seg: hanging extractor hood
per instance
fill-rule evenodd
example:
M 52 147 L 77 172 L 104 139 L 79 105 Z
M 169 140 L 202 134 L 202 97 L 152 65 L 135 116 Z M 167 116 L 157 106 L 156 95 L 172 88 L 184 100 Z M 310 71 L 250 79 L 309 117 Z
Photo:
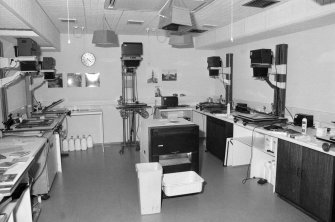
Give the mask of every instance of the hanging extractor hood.
M 162 10 L 160 14 L 159 13 L 160 17 L 158 28 L 170 31 L 178 31 L 179 27 L 182 26 L 187 26 L 191 27 L 192 25 L 191 17 L 191 13 L 189 9 L 180 7 L 174 6 L 172 4 L 167 7 L 167 8 Z

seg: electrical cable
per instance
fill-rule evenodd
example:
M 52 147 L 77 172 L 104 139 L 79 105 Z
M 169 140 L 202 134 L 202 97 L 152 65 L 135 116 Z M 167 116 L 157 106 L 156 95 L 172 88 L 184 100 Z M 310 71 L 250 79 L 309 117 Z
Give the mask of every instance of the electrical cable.
M 70 27 L 69 29 L 70 24 L 68 23 L 70 23 L 69 18 L 70 14 L 69 16 L 69 0 L 67 0 L 67 20 L 68 18 L 67 24 L 67 28 L 68 34 L 67 32 L 68 38 L 68 44 L 72 43 L 71 42 L 70 37 L 70 30 L 69 32 Z
M 242 184 L 245 184 L 248 180 L 253 179 L 259 179 L 261 178 L 254 177 L 250 177 L 250 172 L 251 164 L 253 156 L 253 152 L 254 138 L 254 133 L 256 128 L 263 127 L 263 125 L 257 125 L 259 126 L 255 126 L 252 131 L 251 149 L 251 153 L 250 160 L 248 166 L 246 177 L 242 180 Z
M 294 117 L 293 116 L 287 107 L 285 105 L 285 108 L 288 112 L 292 119 L 293 121 L 294 119 Z

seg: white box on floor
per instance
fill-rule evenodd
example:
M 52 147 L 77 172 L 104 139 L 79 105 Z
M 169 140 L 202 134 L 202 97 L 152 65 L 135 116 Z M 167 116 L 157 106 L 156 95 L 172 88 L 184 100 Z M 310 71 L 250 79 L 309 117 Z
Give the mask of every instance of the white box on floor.
M 136 169 L 138 177 L 138 182 L 139 198 L 141 213 L 142 215 L 160 213 L 161 209 L 161 195 L 162 173 L 162 167 L 159 163 L 155 162 L 149 163 L 140 163 L 136 164 Z
M 197 193 L 201 192 L 202 190 L 204 179 L 199 176 L 198 174 L 193 171 L 184 171 L 186 172 L 181 172 L 165 174 L 163 176 L 162 188 L 166 196 L 175 196 L 188 194 Z

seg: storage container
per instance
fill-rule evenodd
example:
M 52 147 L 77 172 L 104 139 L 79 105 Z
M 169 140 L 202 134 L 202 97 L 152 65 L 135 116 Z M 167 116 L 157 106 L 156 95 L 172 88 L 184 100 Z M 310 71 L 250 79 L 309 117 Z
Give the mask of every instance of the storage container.
M 151 214 L 160 213 L 161 209 L 161 196 L 162 174 L 163 170 L 161 165 L 157 162 L 151 162 L 149 163 L 140 163 L 136 164 L 136 169 L 138 177 L 138 185 L 141 214 L 143 215 L 147 214 Z
M 163 175 L 162 188 L 166 196 L 175 196 L 201 192 L 202 190 L 204 179 L 199 176 L 198 174 L 193 171 L 184 171 L 186 172 L 181 172 L 165 174 Z

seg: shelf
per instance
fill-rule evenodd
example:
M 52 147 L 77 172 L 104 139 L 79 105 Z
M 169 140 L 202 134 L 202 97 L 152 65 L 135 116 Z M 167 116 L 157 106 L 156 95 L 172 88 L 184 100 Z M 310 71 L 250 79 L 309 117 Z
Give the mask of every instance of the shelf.
M 265 145 L 265 137 L 255 137 L 255 135 L 253 139 L 250 137 L 241 137 L 233 138 L 233 140 L 235 140 L 246 145 L 250 147 L 252 147 L 260 151 L 273 157 L 275 157 L 276 156 L 272 153 L 268 152 L 264 149 Z

